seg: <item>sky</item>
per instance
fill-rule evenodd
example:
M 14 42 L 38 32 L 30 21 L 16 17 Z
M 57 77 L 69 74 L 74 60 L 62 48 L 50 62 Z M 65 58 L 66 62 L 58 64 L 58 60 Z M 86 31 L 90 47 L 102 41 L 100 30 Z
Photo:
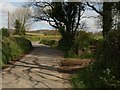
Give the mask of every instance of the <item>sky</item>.
M 7 15 L 8 11 L 11 13 L 15 11 L 16 8 L 20 8 L 25 1 L 27 2 L 27 0 L 0 0 L 0 28 L 5 27 L 9 26 L 8 25 L 7 21 L 8 19 Z M 86 18 L 88 19 L 84 18 L 86 19 L 82 19 L 87 25 L 89 28 L 88 27 L 87 31 L 95 32 L 103 30 L 99 28 L 97 28 L 96 22 L 95 24 L 95 19 L 93 18 Z M 35 30 L 46 29 L 54 29 L 54 28 L 50 26 L 47 22 L 43 21 L 35 23 L 32 25 L 32 26 L 31 30 Z M 94 11 L 86 11 L 83 16 L 91 16 L 91 15 L 95 16 L 99 15 Z

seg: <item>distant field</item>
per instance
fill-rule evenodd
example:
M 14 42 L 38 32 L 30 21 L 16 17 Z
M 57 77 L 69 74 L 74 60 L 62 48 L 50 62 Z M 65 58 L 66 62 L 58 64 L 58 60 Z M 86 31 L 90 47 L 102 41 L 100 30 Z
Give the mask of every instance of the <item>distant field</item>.
M 100 35 L 96 35 L 93 37 L 97 40 L 102 39 L 104 37 Z
M 37 33 L 26 33 L 27 36 L 41 36 L 45 34 Z
M 47 39 L 58 40 L 62 37 L 59 35 L 46 35 L 39 33 L 26 33 L 26 36 L 25 36 L 28 40 L 33 41 L 40 41 L 42 39 Z

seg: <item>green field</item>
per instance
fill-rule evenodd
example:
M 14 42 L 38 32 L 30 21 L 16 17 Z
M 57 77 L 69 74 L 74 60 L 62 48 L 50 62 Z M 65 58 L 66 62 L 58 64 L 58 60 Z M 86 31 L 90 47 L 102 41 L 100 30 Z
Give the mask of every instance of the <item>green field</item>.
M 25 38 L 31 41 L 39 41 L 43 39 L 56 40 L 60 40 L 61 36 L 59 35 L 46 35 L 39 33 L 26 33 Z

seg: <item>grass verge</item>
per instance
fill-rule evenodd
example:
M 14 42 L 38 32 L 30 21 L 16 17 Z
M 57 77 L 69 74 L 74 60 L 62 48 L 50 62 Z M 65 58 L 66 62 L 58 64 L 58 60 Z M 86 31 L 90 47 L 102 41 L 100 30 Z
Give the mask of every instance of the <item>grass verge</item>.
M 1 41 L 2 45 L 1 49 L 0 49 L 2 53 L 2 57 L 0 59 L 0 66 L 4 66 L 5 64 L 9 63 L 10 60 L 13 60 L 17 58 L 27 52 L 31 50 L 32 49 L 32 45 L 30 41 L 24 38 L 19 36 L 20 37 L 16 36 L 18 37 L 14 36 L 9 37 L 5 38 Z

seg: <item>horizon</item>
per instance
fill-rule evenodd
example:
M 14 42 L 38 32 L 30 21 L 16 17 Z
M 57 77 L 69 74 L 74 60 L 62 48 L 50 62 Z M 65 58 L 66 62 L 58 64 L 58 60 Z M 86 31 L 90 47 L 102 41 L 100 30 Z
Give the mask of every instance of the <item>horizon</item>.
M 8 10 L 10 13 L 15 11 L 17 7 L 18 8 L 21 8 L 22 6 L 25 2 L 18 0 L 17 1 L 19 2 L 15 2 L 15 0 L 12 0 L 12 2 L 7 1 L 9 2 L 3 2 L 1 3 L 0 1 L 0 8 L 1 6 L 0 11 L 0 18 L 2 18 L 0 21 L 0 28 L 4 28 L 3 27 L 7 28 L 8 26 L 8 25 L 7 21 L 8 23 L 7 18 L 7 14 Z M 85 22 L 88 27 L 89 28 L 85 30 L 87 31 L 92 32 L 97 32 L 102 31 L 102 28 L 98 28 L 96 24 L 96 19 L 94 18 L 84 18 L 86 19 L 81 20 Z M 34 23 L 29 31 L 34 30 L 49 29 L 50 30 L 55 29 L 53 27 L 48 24 L 48 23 L 44 21 L 39 21 L 41 22 L 36 22 Z M 94 11 L 92 11 L 86 10 L 83 15 L 84 16 L 91 16 L 91 15 L 95 16 L 99 15 Z M 8 6 L 5 8 L 3 8 L 3 6 Z

